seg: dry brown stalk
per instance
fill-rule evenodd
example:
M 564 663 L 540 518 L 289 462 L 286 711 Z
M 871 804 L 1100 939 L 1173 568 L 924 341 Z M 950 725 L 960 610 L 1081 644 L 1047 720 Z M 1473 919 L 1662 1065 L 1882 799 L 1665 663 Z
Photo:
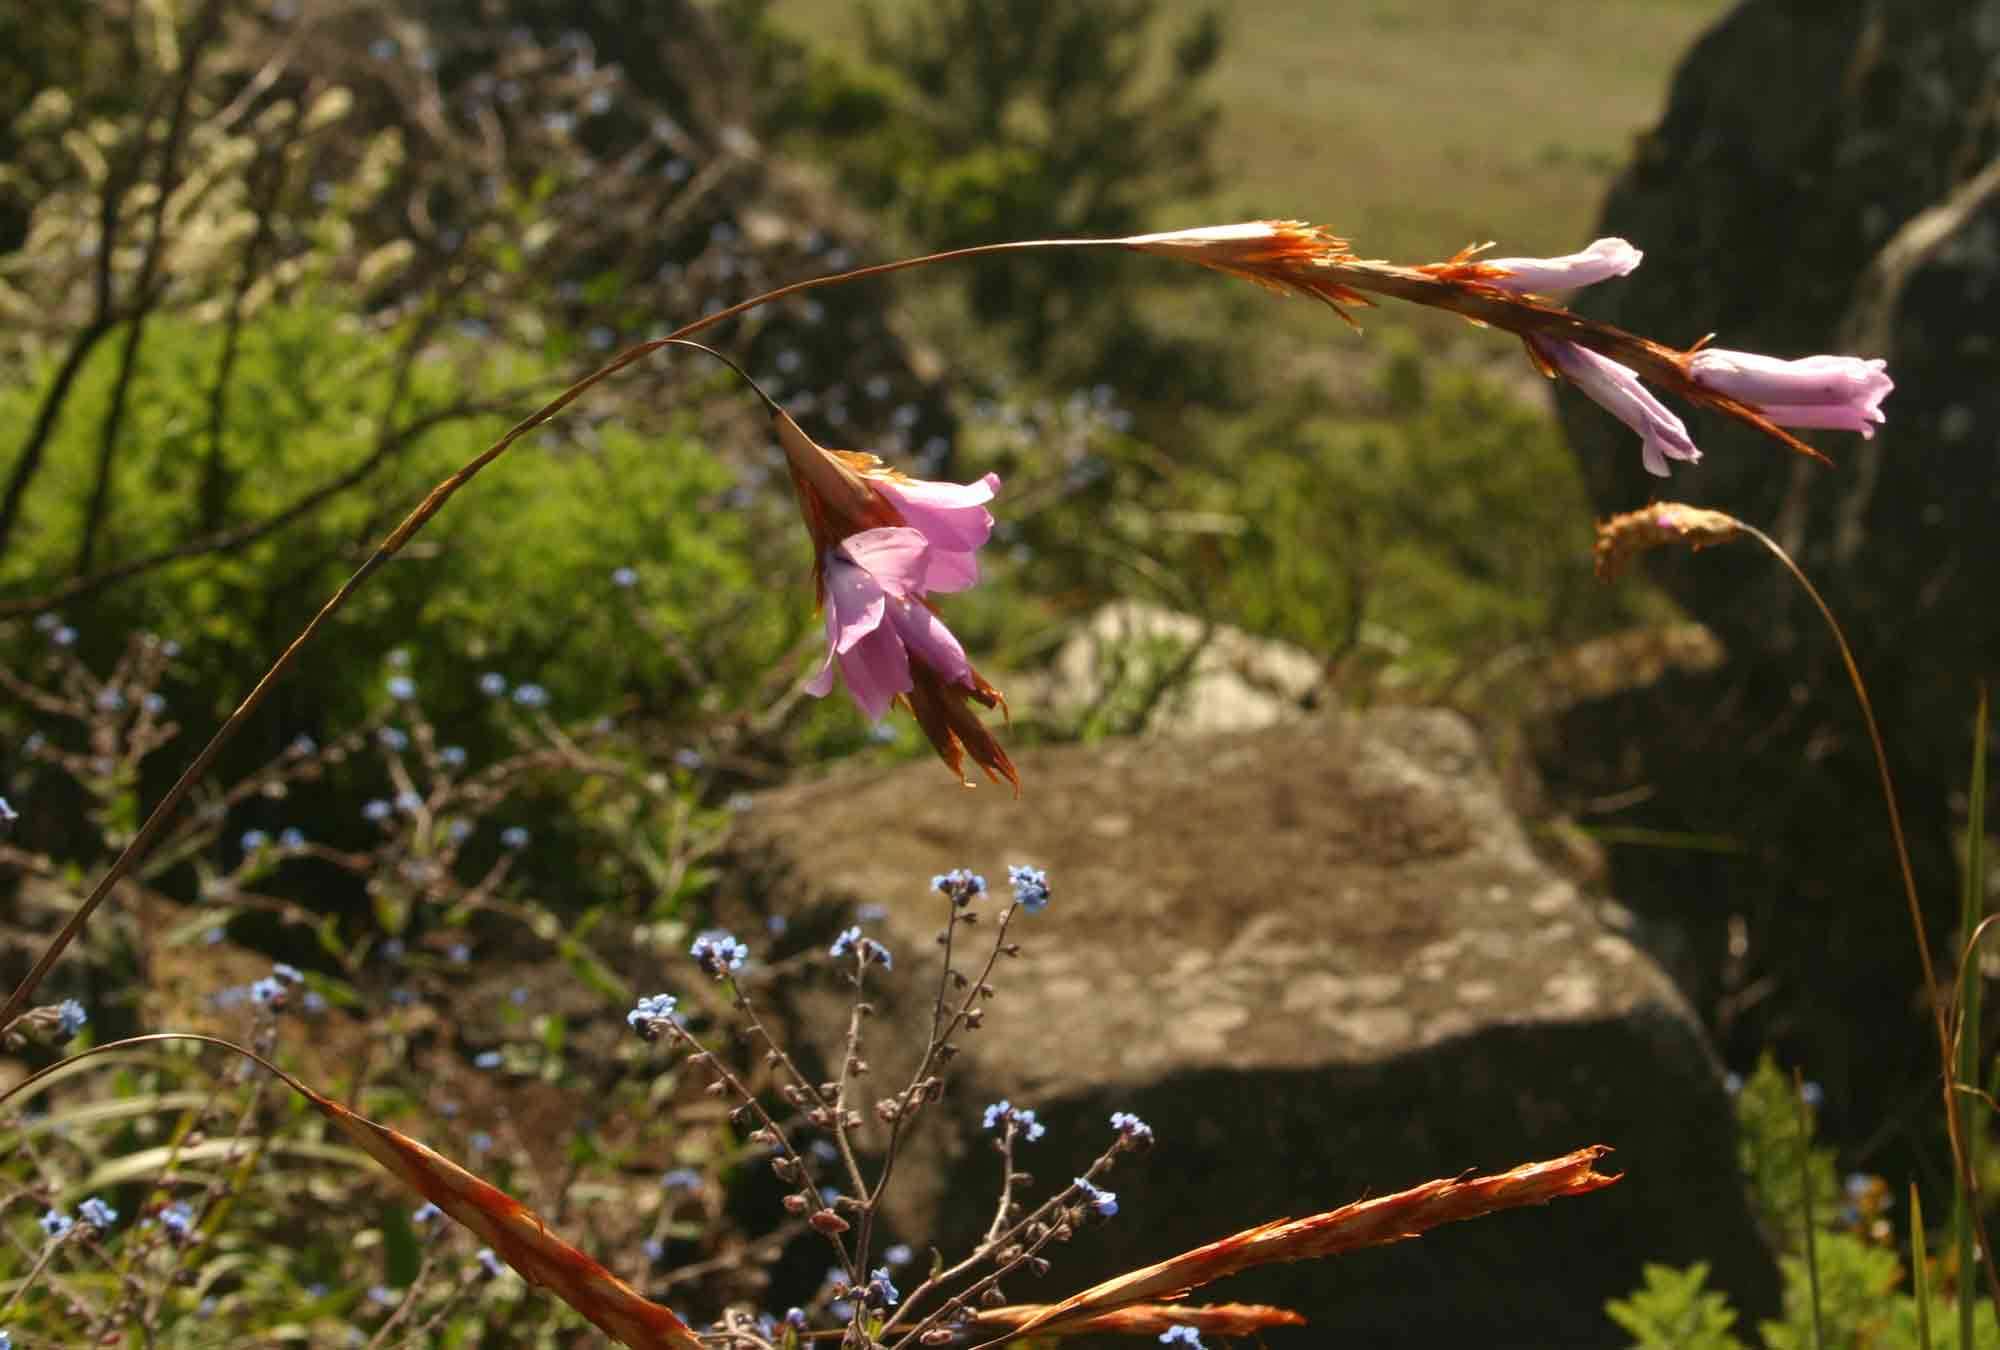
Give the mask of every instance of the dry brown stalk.
M 1150 1301 L 1179 1297 L 1194 1288 L 1259 1265 L 1314 1259 L 1412 1238 L 1440 1225 L 1593 1191 L 1616 1183 L 1620 1174 L 1601 1174 L 1593 1166 L 1612 1150 L 1598 1144 L 1549 1161 L 1521 1165 L 1505 1173 L 1462 1179 L 1440 1179 L 1391 1195 L 1357 1202 L 1304 1219 L 1271 1221 L 1092 1287 L 1022 1323 L 1022 1334 Z
M 1190 1326 L 1198 1332 L 1224 1338 L 1249 1337 L 1270 1326 L 1304 1325 L 1308 1319 L 1294 1310 L 1269 1305 L 1236 1303 L 1193 1305 L 1149 1303 L 1126 1306 L 1109 1312 L 1066 1318 L 1059 1322 L 1038 1324 L 1036 1335 L 1043 1338 L 1098 1333 L 1141 1335 L 1156 1335 L 1176 1326 Z M 1045 1313 L 1051 1305 L 1021 1304 L 983 1310 L 974 1317 L 973 1326 L 981 1331 L 1019 1328 Z

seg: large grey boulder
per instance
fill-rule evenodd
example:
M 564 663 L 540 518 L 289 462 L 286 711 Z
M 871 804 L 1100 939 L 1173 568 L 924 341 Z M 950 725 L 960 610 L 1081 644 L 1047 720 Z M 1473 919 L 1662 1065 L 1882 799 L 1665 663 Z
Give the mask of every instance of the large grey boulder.
M 1564 418 L 1600 511 L 1630 510 L 1655 493 L 1723 509 L 1776 533 L 1824 591 L 1855 644 L 1890 745 L 1938 949 L 1948 954 L 1955 879 L 1949 845 L 1969 753 L 1975 683 L 2000 673 L 2000 415 L 2000 349 L 1992 312 L 2000 275 L 2000 128 L 1991 93 L 2000 77 L 2000 4 L 1993 0 L 1746 0 L 1694 47 L 1676 76 L 1665 115 L 1612 191 L 1600 226 L 1647 251 L 1635 275 L 1579 294 L 1578 310 L 1681 345 L 1714 331 L 1719 345 L 1789 356 L 1841 351 L 1888 357 L 1897 386 L 1876 439 L 1806 432 L 1837 464 L 1817 466 L 1715 417 L 1690 422 L 1707 458 L 1663 486 L 1643 476 L 1631 435 L 1597 409 L 1565 395 Z M 1616 823 L 1737 842 L 1740 853 L 1643 848 L 1613 856 L 1619 895 L 1640 909 L 1674 914 L 1713 960 L 1691 993 L 1731 1031 L 1735 1059 L 1777 1039 L 1827 1088 L 1831 1118 L 1866 1134 L 1934 1078 L 1936 1065 L 1915 1050 L 1926 1030 L 1914 953 L 1874 768 L 1851 691 L 1823 623 L 1799 588 L 1754 546 L 1658 559 L 1653 571 L 1731 653 L 1723 669 L 1579 711 L 1566 722 L 1544 767 L 1579 799 L 1643 788 L 1650 798 Z
M 870 1024 L 871 1083 L 885 1094 L 909 1072 L 937 985 L 943 901 L 926 890 L 932 873 L 970 865 L 994 880 L 989 919 L 1010 861 L 1045 866 L 1056 892 L 1048 910 L 1015 921 L 1024 958 L 1002 962 L 985 1026 L 967 1037 L 949 1098 L 926 1115 L 923 1146 L 905 1157 L 889 1218 L 904 1238 L 961 1253 L 990 1219 L 999 1163 L 978 1123 L 984 1104 L 1003 1097 L 1039 1110 L 1049 1136 L 1024 1148 L 1021 1163 L 1048 1183 L 1065 1180 L 1109 1141 L 1112 1110 L 1134 1110 L 1156 1127 L 1160 1146 L 1116 1175 L 1122 1214 L 1066 1249 L 1048 1279 L 1010 1284 L 1014 1300 L 1047 1298 L 1272 1217 L 1305 1214 L 1467 1169 L 1493 1170 L 1606 1142 L 1626 1179 L 1609 1191 L 1535 1212 L 1510 1214 L 1334 1262 L 1275 1268 L 1214 1287 L 1214 1297 L 1279 1301 L 1309 1314 L 1310 1330 L 1269 1336 L 1275 1345 L 1619 1345 L 1601 1303 L 1637 1284 L 1641 1262 L 1709 1260 L 1747 1311 L 1773 1310 L 1775 1278 L 1737 1178 L 1729 1105 L 1703 1032 L 1670 981 L 1621 931 L 1618 907 L 1594 904 L 1538 860 L 1504 803 L 1475 733 L 1455 714 L 1406 710 L 1309 720 L 1246 734 L 1032 750 L 1022 754 L 1023 797 L 951 789 L 931 763 L 832 779 L 761 796 L 734 845 L 746 893 L 777 911 L 844 922 L 858 903 L 887 907 L 874 931 L 897 957 Z M 845 1026 L 842 996 L 829 989 L 795 1010 L 824 1058 Z

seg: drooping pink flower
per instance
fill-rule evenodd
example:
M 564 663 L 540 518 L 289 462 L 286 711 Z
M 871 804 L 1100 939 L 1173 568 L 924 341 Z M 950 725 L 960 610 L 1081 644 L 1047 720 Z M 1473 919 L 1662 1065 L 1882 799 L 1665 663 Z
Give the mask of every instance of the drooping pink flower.
M 815 553 L 815 572 L 827 618 L 829 647 L 826 663 L 805 688 L 817 697 L 831 691 L 836 663 L 859 707 L 877 721 L 900 696 L 943 761 L 963 781 L 962 761 L 967 754 L 996 782 L 1004 779 L 1020 791 L 1020 776 L 1003 748 L 972 707 L 1006 712 L 1005 699 L 972 668 L 962 648 L 923 596 L 966 589 L 977 581 L 976 552 L 989 538 L 994 521 L 985 504 L 999 492 L 1000 478 L 991 472 L 972 484 L 932 482 L 905 476 L 871 454 L 822 448 L 780 410 L 773 414 Z
M 1623 238 L 1609 237 L 1598 239 L 1582 251 L 1557 257 L 1481 259 L 1475 264 L 1481 279 L 1490 285 L 1518 293 L 1540 293 L 1571 290 L 1630 273 L 1637 268 L 1645 255 Z
M 970 665 L 962 646 L 921 598 L 932 563 L 931 548 L 922 532 L 912 527 L 870 529 L 847 539 L 825 559 L 825 612 L 829 648 L 825 664 L 806 686 L 807 693 L 822 697 L 831 691 L 836 660 L 851 696 L 872 721 L 884 716 L 897 696 L 912 690 L 911 660 L 920 661 L 949 683 L 969 683 Z
M 1751 405 L 1771 421 L 1782 426 L 1847 430 L 1872 438 L 1875 425 L 1886 420 L 1879 406 L 1895 385 L 1885 371 L 1885 360 L 1826 355 L 1791 360 L 1707 347 L 1689 358 L 1688 372 L 1699 385 Z
M 1531 347 L 1577 387 L 1641 437 L 1644 468 L 1655 476 L 1668 477 L 1668 460 L 1696 462 L 1702 457 L 1682 421 L 1646 389 L 1632 369 L 1570 341 L 1530 339 Z

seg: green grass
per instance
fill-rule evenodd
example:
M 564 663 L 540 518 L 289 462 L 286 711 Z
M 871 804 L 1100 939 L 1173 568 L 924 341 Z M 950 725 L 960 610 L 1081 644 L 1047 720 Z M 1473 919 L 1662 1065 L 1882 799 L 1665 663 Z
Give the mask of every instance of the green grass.
M 1675 63 L 1698 34 L 1727 8 L 1726 0 L 1590 0 L 1589 4 L 1549 5 L 1540 0 L 1241 0 L 1224 8 L 1227 41 L 1210 89 L 1222 105 L 1218 191 L 1204 200 L 1161 202 L 1154 222 L 1159 228 L 1265 215 L 1304 215 L 1347 234 L 1364 255 L 1415 262 L 1445 256 L 1469 241 L 1495 239 L 1506 253 L 1562 253 L 1586 242 L 1605 189 L 1639 136 L 1657 120 Z M 852 7 L 823 0 L 779 0 L 774 14 L 792 30 L 850 53 L 858 52 L 860 27 Z M 1165 33 L 1203 0 L 1167 0 Z M 880 0 L 887 12 L 922 0 Z

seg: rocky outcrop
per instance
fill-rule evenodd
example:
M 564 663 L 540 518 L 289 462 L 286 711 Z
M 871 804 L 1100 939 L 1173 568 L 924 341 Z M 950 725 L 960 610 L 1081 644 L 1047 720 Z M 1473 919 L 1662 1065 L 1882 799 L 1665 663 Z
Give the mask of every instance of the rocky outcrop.
M 1580 311 L 1683 345 L 1713 331 L 1720 345 L 1790 356 L 1833 350 L 1888 357 L 1897 386 L 1876 439 L 1807 432 L 1836 462 L 1814 465 L 1715 417 L 1690 424 L 1707 457 L 1665 486 L 1644 479 L 1628 432 L 1597 410 L 1566 397 L 1564 419 L 1601 512 L 1630 509 L 1655 492 L 1732 512 L 1777 534 L 1823 590 L 1854 642 L 1889 741 L 1938 942 L 1946 951 L 1956 882 L 1949 848 L 1977 681 L 2000 673 L 2000 612 L 1989 595 L 2000 561 L 2000 404 L 1991 298 L 2000 283 L 2000 105 L 2000 3 L 1987 0 L 1748 0 L 1694 47 L 1675 79 L 1665 116 L 1611 193 L 1600 229 L 1642 245 L 1646 263 L 1631 277 L 1577 296 Z M 1730 1029 L 1736 1058 L 1778 1038 L 1827 1088 L 1833 1112 L 1866 1132 L 1935 1074 L 1912 1048 L 1924 1031 L 1914 950 L 1864 729 L 1826 629 L 1799 588 L 1756 548 L 1659 559 L 1656 574 L 1731 653 L 1725 668 L 1575 711 L 1552 743 L 1546 771 L 1578 798 L 1639 790 L 1648 799 L 1617 822 L 1711 842 L 1698 850 L 1648 848 L 1619 855 L 1616 888 L 1633 905 L 1675 915 L 1710 959 L 1692 993 Z
M 1072 1244 L 1049 1279 L 1007 1288 L 1015 1300 L 1048 1297 L 1269 1218 L 1309 1213 L 1425 1180 L 1610 1143 L 1626 1179 L 1608 1192 L 1324 1264 L 1275 1268 L 1215 1287 L 1215 1296 L 1285 1302 L 1313 1319 L 1309 1332 L 1271 1334 L 1271 1344 L 1438 1345 L 1475 1333 L 1483 1345 L 1619 1345 L 1601 1305 L 1636 1284 L 1642 1260 L 1710 1260 L 1747 1312 L 1773 1308 L 1774 1275 L 1739 1186 L 1721 1073 L 1689 1008 L 1651 959 L 1621 933 L 1622 911 L 1592 902 L 1538 861 L 1504 804 L 1474 732 L 1454 714 L 1406 710 L 1307 720 L 1246 734 L 1032 750 L 1022 754 L 1023 798 L 944 790 L 931 763 L 791 788 L 760 797 L 734 846 L 748 897 L 792 917 L 879 902 L 888 914 L 870 929 L 896 954 L 866 1048 L 883 1093 L 907 1073 L 937 985 L 942 902 L 925 888 L 932 873 L 969 865 L 999 880 L 1010 861 L 1046 867 L 1057 894 L 1047 911 L 1015 921 L 1024 959 L 1002 963 L 985 1026 L 965 1040 L 948 1099 L 927 1116 L 923 1146 L 905 1157 L 890 1217 L 905 1238 L 961 1252 L 990 1219 L 999 1165 L 978 1125 L 982 1106 L 1001 1097 L 1036 1107 L 1049 1130 L 1019 1161 L 1046 1181 L 1066 1178 L 1107 1143 L 1112 1110 L 1135 1110 L 1158 1130 L 1159 1147 L 1115 1176 L 1121 1216 Z M 828 991 L 797 1011 L 825 1056 L 846 1024 L 843 999 Z

